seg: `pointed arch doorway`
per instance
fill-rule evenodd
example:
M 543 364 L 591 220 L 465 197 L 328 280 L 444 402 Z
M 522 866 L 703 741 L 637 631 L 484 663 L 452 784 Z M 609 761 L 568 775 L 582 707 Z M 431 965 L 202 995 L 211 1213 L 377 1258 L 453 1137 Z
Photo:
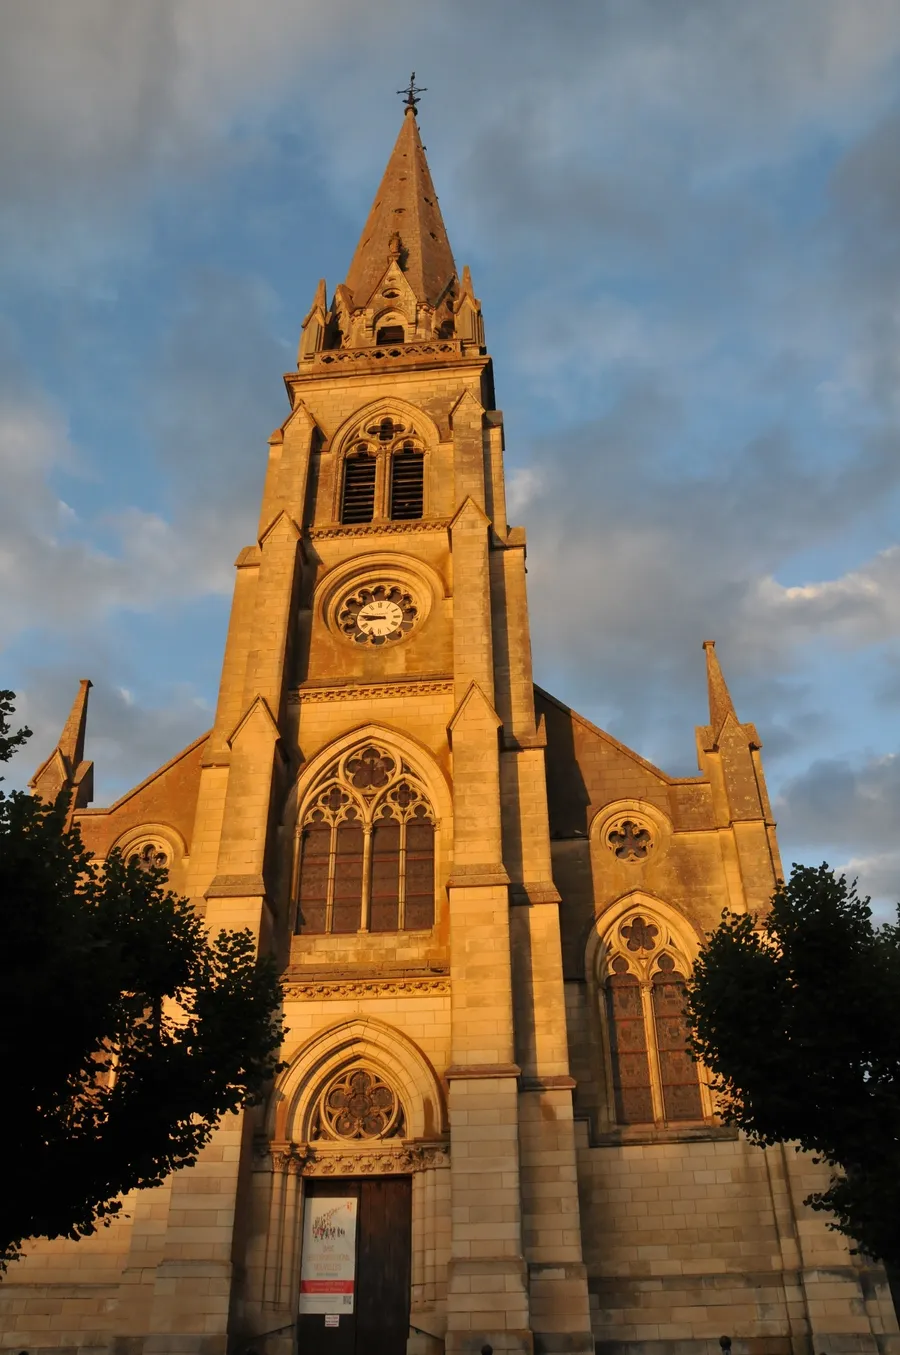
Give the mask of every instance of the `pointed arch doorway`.
M 411 1176 L 382 1175 L 360 1178 L 308 1179 L 305 1188 L 298 1325 L 299 1349 L 319 1355 L 405 1355 L 409 1331 L 411 1264 Z

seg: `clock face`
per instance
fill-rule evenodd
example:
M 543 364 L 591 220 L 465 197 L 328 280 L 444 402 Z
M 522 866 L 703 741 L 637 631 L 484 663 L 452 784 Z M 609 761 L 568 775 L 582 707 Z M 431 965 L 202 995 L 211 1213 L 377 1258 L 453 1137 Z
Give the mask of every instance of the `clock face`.
M 411 595 L 395 585 L 378 584 L 373 586 L 361 588 L 345 599 L 338 610 L 338 623 L 343 634 L 357 643 L 377 646 L 403 639 L 416 623 L 418 612 Z
M 373 600 L 357 614 L 356 623 L 358 629 L 368 635 L 379 637 L 385 637 L 399 628 L 403 619 L 403 612 L 398 604 L 387 599 Z

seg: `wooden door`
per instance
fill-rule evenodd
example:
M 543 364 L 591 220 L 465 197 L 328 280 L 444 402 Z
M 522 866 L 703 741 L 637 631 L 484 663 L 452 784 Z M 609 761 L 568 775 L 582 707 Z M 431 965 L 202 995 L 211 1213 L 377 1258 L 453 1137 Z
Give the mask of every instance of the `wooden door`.
M 328 1315 L 321 1313 L 301 1313 L 298 1319 L 298 1347 L 302 1355 L 392 1355 L 405 1355 L 409 1326 L 411 1238 L 411 1177 L 378 1177 L 359 1180 L 311 1180 L 306 1183 L 307 1207 L 320 1206 L 328 1200 L 357 1199 L 356 1258 L 354 1305 L 352 1314 L 338 1313 L 337 1325 L 327 1325 Z

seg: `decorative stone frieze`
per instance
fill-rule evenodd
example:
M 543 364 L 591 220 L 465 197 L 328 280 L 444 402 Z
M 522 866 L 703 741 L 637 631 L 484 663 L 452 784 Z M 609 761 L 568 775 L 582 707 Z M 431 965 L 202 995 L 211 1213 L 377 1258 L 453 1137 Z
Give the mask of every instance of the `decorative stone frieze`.
M 325 1146 L 312 1148 L 302 1168 L 302 1176 L 348 1176 L 378 1174 L 407 1174 L 439 1167 L 450 1167 L 449 1144 L 414 1145 L 397 1149 L 380 1148 L 357 1152 L 344 1150 L 336 1151 Z
M 300 1001 L 338 999 L 381 998 L 394 996 L 419 997 L 450 995 L 450 977 L 421 978 L 411 977 L 407 978 L 384 978 L 296 982 L 289 982 L 284 985 L 285 1001 Z
M 289 696 L 289 704 L 328 702 L 336 700 L 371 700 L 419 695 L 452 694 L 453 684 L 451 680 L 436 679 L 423 681 L 404 681 L 392 683 L 357 685 L 340 685 L 294 689 Z
M 439 342 L 412 342 L 388 346 L 380 346 L 355 349 L 329 350 L 317 354 L 313 360 L 316 365 L 327 366 L 360 360 L 370 361 L 387 358 L 412 357 L 423 355 L 463 355 L 463 345 L 461 340 L 448 340 Z
M 306 534 L 309 539 L 316 540 L 402 534 L 419 534 L 429 532 L 446 532 L 449 528 L 452 519 L 422 519 L 406 521 L 388 521 L 348 525 L 337 525 L 324 528 L 310 529 Z
M 257 1170 L 269 1170 L 280 1174 L 300 1176 L 345 1176 L 407 1174 L 438 1168 L 447 1168 L 450 1164 L 450 1145 L 446 1142 L 385 1144 L 374 1146 L 369 1142 L 357 1148 L 352 1145 L 277 1143 L 259 1142 L 256 1151 Z

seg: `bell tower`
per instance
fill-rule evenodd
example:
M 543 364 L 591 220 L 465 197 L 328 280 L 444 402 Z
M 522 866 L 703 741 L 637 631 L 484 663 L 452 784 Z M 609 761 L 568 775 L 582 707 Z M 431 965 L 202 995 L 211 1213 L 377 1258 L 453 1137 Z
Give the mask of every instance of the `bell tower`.
M 330 300 L 322 280 L 301 329 L 297 368 L 285 377 L 292 412 L 272 436 L 257 541 L 241 552 L 215 722 L 204 753 L 189 871 L 189 893 L 204 900 L 208 925 L 252 926 L 285 960 L 289 996 L 341 983 L 372 998 L 347 1004 L 373 1019 L 366 1061 L 384 1069 L 380 1038 L 414 1043 L 437 1073 L 441 1092 L 428 1112 L 426 1138 L 441 1141 L 442 1167 L 413 1197 L 412 1323 L 420 1349 L 530 1351 L 579 1351 L 592 1349 L 582 1253 L 556 890 L 551 875 L 543 728 L 535 716 L 525 579 L 525 536 L 505 520 L 502 416 L 495 406 L 492 369 L 469 270 L 458 273 L 423 149 L 412 97 L 347 275 Z M 341 1009 L 289 1000 L 290 1046 L 315 1038 Z M 242 1307 L 256 1330 L 267 1261 L 249 1250 Z M 171 1245 L 197 1197 L 200 1168 L 174 1181 L 179 1207 L 166 1235 Z M 387 1002 L 380 993 L 413 993 L 422 975 L 432 975 L 444 998 L 440 1013 L 421 998 Z M 281 1122 L 269 1134 L 292 1145 L 305 1130 Z

